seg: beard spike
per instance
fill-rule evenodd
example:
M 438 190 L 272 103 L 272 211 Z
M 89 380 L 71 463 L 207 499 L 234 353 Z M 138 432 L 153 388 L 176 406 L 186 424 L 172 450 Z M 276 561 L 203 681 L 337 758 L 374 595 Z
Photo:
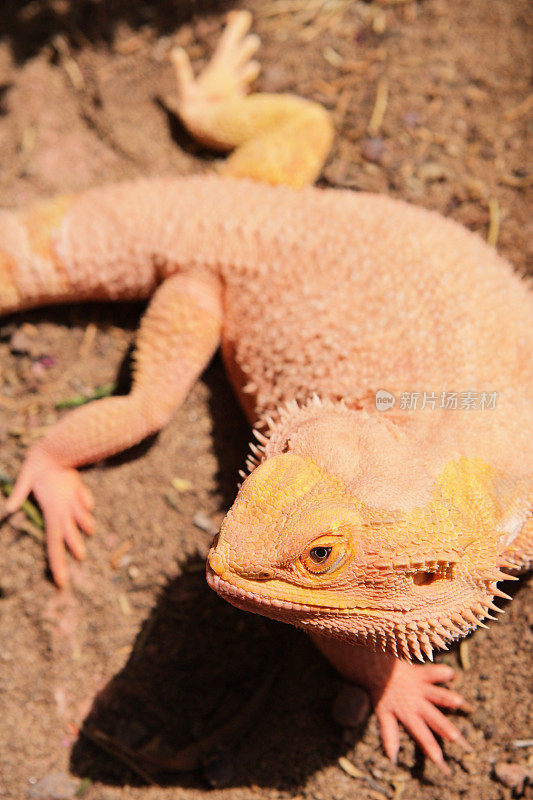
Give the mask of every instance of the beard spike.
M 433 630 L 429 635 L 432 643 L 440 649 L 447 650 L 448 646 L 447 642 L 438 634 Z
M 427 633 L 423 632 L 419 634 L 419 642 L 422 650 L 427 659 L 433 662 L 433 648 L 431 642 Z
M 411 660 L 411 656 L 408 642 L 405 633 L 401 628 L 397 627 L 394 632 L 394 635 L 397 647 L 400 651 L 400 657 L 403 657 L 408 660 Z M 398 655 L 398 651 L 396 654 Z
M 423 662 L 424 658 L 421 650 L 417 634 L 415 633 L 407 633 L 407 639 L 411 653 L 420 661 Z
M 495 596 L 507 600 L 512 600 L 512 597 L 498 588 L 495 584 L 490 584 L 489 589 L 490 593 Z M 503 613 L 505 611 L 502 609 L 497 609 Z
M 428 660 L 433 661 L 433 648 L 448 649 L 449 643 L 464 636 L 478 627 L 487 628 L 482 619 L 498 619 L 488 613 L 489 609 L 499 613 L 503 611 L 492 603 L 491 595 L 487 595 L 481 600 L 472 605 L 452 613 L 435 621 L 411 621 L 404 623 L 395 623 L 391 634 L 385 637 L 388 652 L 411 661 L 414 657 L 420 661 Z M 489 585 L 487 589 L 493 595 L 494 587 Z
M 266 436 L 260 431 L 258 429 L 254 428 L 252 433 L 263 448 L 265 447 L 269 440 L 267 436 Z

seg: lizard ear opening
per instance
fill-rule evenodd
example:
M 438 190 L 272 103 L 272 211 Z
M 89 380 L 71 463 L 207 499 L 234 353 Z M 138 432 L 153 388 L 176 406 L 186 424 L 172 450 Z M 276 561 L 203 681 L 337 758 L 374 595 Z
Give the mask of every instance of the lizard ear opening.
M 413 574 L 413 583 L 418 586 L 426 586 L 431 584 L 439 578 L 439 573 L 433 572 L 428 572 L 420 571 Z

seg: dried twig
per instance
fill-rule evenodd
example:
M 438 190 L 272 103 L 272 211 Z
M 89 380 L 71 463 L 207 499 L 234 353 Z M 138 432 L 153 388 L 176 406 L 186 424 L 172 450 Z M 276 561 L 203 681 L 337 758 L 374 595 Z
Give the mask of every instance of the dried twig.
M 87 326 L 84 332 L 83 337 L 78 350 L 78 355 L 81 360 L 86 357 L 91 348 L 97 333 L 97 328 L 95 324 L 91 322 Z
M 383 78 L 378 81 L 375 102 L 371 117 L 367 127 L 367 131 L 370 136 L 376 136 L 378 133 L 383 121 L 387 106 L 388 100 L 389 84 L 387 78 Z
M 498 200 L 495 198 L 491 198 L 488 203 L 489 209 L 489 227 L 487 237 L 487 243 L 491 246 L 495 247 L 497 243 L 500 229 L 500 210 Z
M 470 669 L 471 665 L 469 655 L 469 643 L 467 639 L 462 639 L 459 645 L 459 656 L 461 667 L 465 671 Z
M 115 742 L 103 732 L 86 724 L 81 727 L 79 733 L 98 747 L 124 764 L 149 785 L 163 788 L 154 779 L 152 776 L 137 764 L 138 755 L 132 751 L 131 754 L 127 749 L 123 748 Z
M 383 796 L 388 798 L 390 797 L 390 793 L 370 776 L 356 767 L 350 760 L 345 757 L 339 757 L 337 762 L 342 770 L 351 777 L 362 780 L 363 781 L 376 792 Z

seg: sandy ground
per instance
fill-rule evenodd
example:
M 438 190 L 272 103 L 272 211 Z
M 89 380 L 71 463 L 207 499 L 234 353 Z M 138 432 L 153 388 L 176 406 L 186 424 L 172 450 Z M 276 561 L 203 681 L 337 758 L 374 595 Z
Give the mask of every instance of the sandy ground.
M 442 658 L 458 668 L 456 686 L 476 709 L 456 722 L 474 749 L 470 754 L 445 746 L 453 777 L 445 779 L 404 736 L 398 768 L 382 755 L 374 717 L 360 732 L 342 731 L 329 715 L 340 682 L 300 632 L 230 608 L 206 588 L 202 567 L 212 533 L 232 501 L 249 434 L 217 358 L 162 434 L 125 454 L 84 471 L 97 500 L 97 529 L 86 563 L 73 569 L 74 594 L 66 598 L 55 591 L 45 571 L 42 540 L 22 514 L 2 526 L 0 542 L 0 798 L 84 798 L 88 800 L 248 800 L 441 799 L 496 800 L 529 791 L 497 780 L 494 766 L 509 763 L 532 772 L 531 748 L 514 746 L 532 735 L 529 686 L 533 605 L 525 583 L 504 587 L 515 595 L 503 618 Z M 531 8 L 524 0 L 497 2 L 450 0 L 351 2 L 344 0 L 256 0 L 248 3 L 263 41 L 258 89 L 297 92 L 325 103 L 335 119 L 338 135 L 321 183 L 384 192 L 444 212 L 486 237 L 498 233 L 497 248 L 524 272 L 532 217 L 526 150 L 530 86 Z M 210 155 L 197 148 L 164 105 L 174 82 L 167 56 L 172 42 L 184 45 L 199 66 L 211 51 L 229 4 L 156 0 L 150 3 L 91 0 L 4 0 L 0 14 L 0 204 L 8 207 L 126 177 L 191 173 L 209 169 Z M 63 413 L 56 403 L 119 379 L 119 392 L 128 388 L 128 354 L 142 308 L 93 306 L 38 310 L 0 322 L 0 469 L 14 477 L 29 443 Z M 83 720 L 122 745 L 166 755 L 211 730 L 237 711 L 263 685 L 269 697 L 245 738 L 209 752 L 201 769 L 182 775 L 157 776 L 149 769 L 146 778 L 78 733 Z M 378 88 L 389 95 L 380 126 L 368 135 Z M 188 482 L 180 492 L 170 484 L 174 477 Z M 352 775 L 343 757 L 359 770 Z

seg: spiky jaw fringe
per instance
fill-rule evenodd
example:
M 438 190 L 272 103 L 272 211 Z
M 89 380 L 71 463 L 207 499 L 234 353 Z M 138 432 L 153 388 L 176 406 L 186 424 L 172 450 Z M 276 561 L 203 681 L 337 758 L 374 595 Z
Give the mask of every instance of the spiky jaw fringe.
M 239 578 L 240 586 L 217 574 L 208 563 L 207 570 L 207 581 L 211 588 L 233 605 L 243 610 L 250 611 L 324 635 L 342 639 L 353 644 L 365 645 L 410 661 L 414 658 L 422 662 L 426 659 L 433 661 L 433 649 L 447 649 L 450 643 L 465 636 L 479 626 L 484 627 L 483 619 L 495 619 L 488 611 L 502 612 L 493 602 L 494 596 L 507 597 L 493 582 L 486 586 L 486 594 L 477 602 L 457 608 L 449 614 L 439 614 L 437 619 L 423 619 L 413 620 L 390 618 L 401 616 L 402 612 L 385 609 L 354 607 L 337 608 L 302 602 L 298 603 L 260 593 L 261 584 Z

